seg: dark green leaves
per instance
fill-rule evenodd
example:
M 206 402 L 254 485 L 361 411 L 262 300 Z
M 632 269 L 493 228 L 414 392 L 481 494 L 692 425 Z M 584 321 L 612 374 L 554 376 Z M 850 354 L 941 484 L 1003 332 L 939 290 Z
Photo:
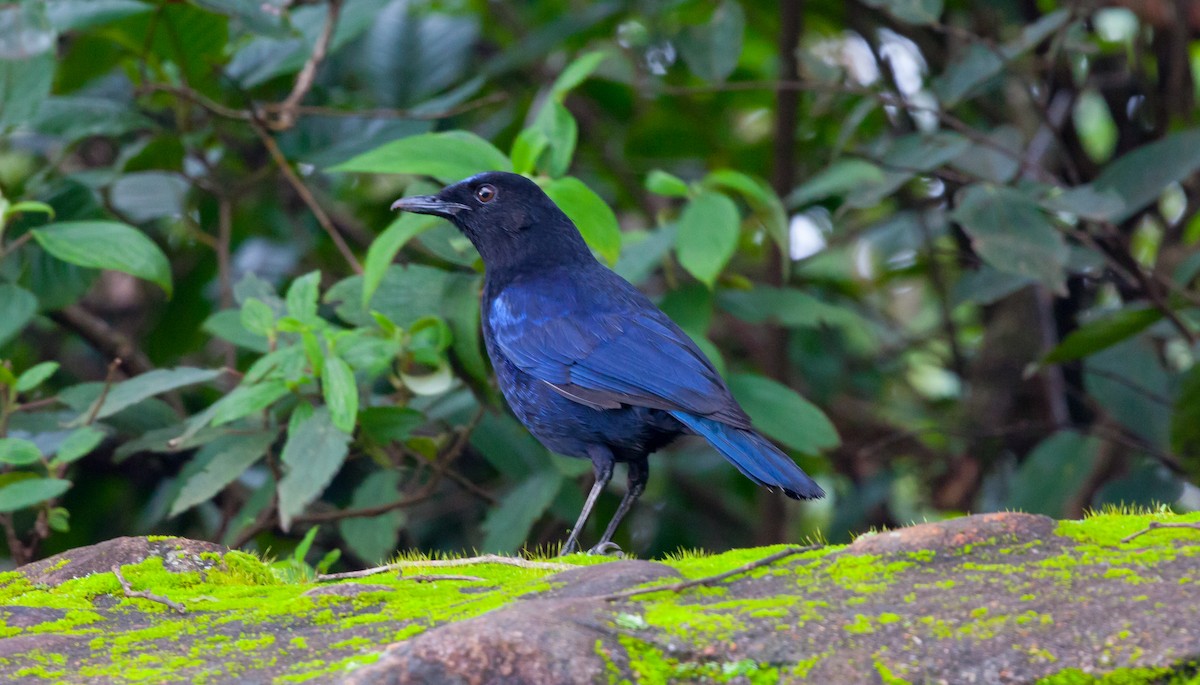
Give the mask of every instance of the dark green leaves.
M 1087 323 L 1069 334 L 1066 338 L 1045 356 L 1043 363 L 1057 363 L 1079 359 L 1109 347 L 1135 335 L 1163 318 L 1162 310 L 1150 307 L 1123 310 Z
M 347 454 L 350 435 L 334 426 L 329 409 L 322 407 L 294 421 L 289 426 L 288 437 L 283 449 L 282 458 L 286 471 L 278 486 L 279 513 L 281 526 L 287 531 L 293 518 L 303 512 L 306 506 L 319 496 L 340 468 Z
M 204 445 L 196 454 L 180 474 L 181 485 L 177 496 L 171 506 L 168 516 L 174 516 L 214 496 L 239 477 L 254 463 L 264 455 L 277 435 L 274 431 L 253 433 L 232 433 L 221 436 Z
M 466 131 L 423 134 L 399 139 L 359 155 L 332 168 L 331 171 L 422 175 L 431 176 L 445 183 L 450 183 L 484 171 L 497 170 L 511 170 L 512 164 L 506 156 L 486 140 Z
M 12 284 L 0 283 L 0 345 L 4 344 L 21 332 L 37 312 L 38 302 L 36 296 L 21 287 Z
M 836 429 L 817 407 L 786 386 L 761 376 L 749 374 L 735 374 L 728 378 L 730 390 L 752 419 L 756 428 L 765 434 L 795 450 L 808 454 L 816 454 L 825 449 L 836 447 L 840 442 Z
M 681 266 L 702 282 L 711 287 L 734 253 L 740 229 L 740 222 L 737 208 L 733 201 L 720 192 L 703 192 L 690 201 L 679 218 L 676 239 L 676 252 Z
M 1064 269 L 1068 255 L 1067 246 L 1048 218 L 1028 195 L 1016 189 L 978 184 L 970 187 L 963 193 L 952 216 L 971 237 L 972 245 L 982 258 L 996 269 L 1017 275 L 1030 277 L 1057 291 L 1063 290 Z
M 679 42 L 680 53 L 694 74 L 708 81 L 723 81 L 732 73 L 741 55 L 745 18 L 741 5 L 735 0 L 724 0 L 715 10 L 707 23 L 690 28 L 684 33 Z
M 874 8 L 884 10 L 895 18 L 912 24 L 921 25 L 937 22 L 943 10 L 943 0 L 864 0 L 864 4 Z
M 31 231 L 38 243 L 51 255 L 66 262 L 85 267 L 120 271 L 158 284 L 170 296 L 172 289 L 170 266 L 166 257 L 155 243 L 138 230 L 125 224 L 109 221 L 58 222 Z
M 482 524 L 485 536 L 480 550 L 486 552 L 510 552 L 519 548 L 526 539 L 533 525 L 543 514 L 557 495 L 563 484 L 563 476 L 555 471 L 542 471 L 534 474 L 505 495 Z
M 36 445 L 31 441 L 19 438 L 0 438 L 0 462 L 18 466 L 28 465 L 40 462 L 41 454 Z

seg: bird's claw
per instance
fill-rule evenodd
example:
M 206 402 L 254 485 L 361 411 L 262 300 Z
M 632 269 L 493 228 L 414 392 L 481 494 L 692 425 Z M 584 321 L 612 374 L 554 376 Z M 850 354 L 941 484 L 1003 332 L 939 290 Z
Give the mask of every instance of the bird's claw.
M 610 541 L 606 541 L 596 545 L 589 550 L 587 554 L 591 555 L 612 556 L 618 558 L 624 558 L 625 554 L 616 543 Z

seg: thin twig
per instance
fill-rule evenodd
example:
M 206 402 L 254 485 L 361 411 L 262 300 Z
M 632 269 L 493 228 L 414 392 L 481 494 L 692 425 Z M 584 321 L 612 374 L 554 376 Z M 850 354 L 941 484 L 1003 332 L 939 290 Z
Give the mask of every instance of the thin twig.
M 115 381 L 116 372 L 122 363 L 121 357 L 117 357 L 112 360 L 108 366 L 105 381 L 100 393 L 91 406 L 85 420 L 84 425 L 90 425 L 94 423 Z
M 88 344 L 106 357 L 121 357 L 124 361 L 124 368 L 131 375 L 135 376 L 155 369 L 153 363 L 136 345 L 134 341 L 102 319 L 76 303 L 51 313 L 49 317 L 58 324 L 75 332 Z
M 339 251 L 357 274 L 363 274 L 363 268 L 325 211 L 318 203 L 315 197 L 300 177 L 292 168 L 271 134 L 259 122 L 253 121 L 252 126 L 281 172 L 313 214 L 322 228 L 329 236 Z
M 824 545 L 811 545 L 800 547 L 789 547 L 761 559 L 751 562 L 732 570 L 720 574 L 672 584 L 643 588 L 637 588 L 614 593 L 601 597 L 602 600 L 611 601 L 657 592 L 679 592 L 692 587 L 711 585 L 736 575 L 740 575 L 788 557 L 821 548 Z
M 499 564 L 528 569 L 536 569 L 560 571 L 578 568 L 578 566 L 564 563 L 534 561 L 515 557 L 508 557 L 492 554 L 486 554 L 481 556 L 458 559 L 430 560 L 418 560 L 402 561 L 357 571 L 329 574 L 318 574 L 316 580 L 323 581 L 365 577 L 407 568 L 441 568 L 467 566 L 485 564 Z
M 381 108 L 354 110 L 340 109 L 326 106 L 304 105 L 297 106 L 295 110 L 298 115 L 364 118 L 390 118 L 416 120 L 435 120 L 448 118 L 507 100 L 509 94 L 496 92 L 444 110 L 427 112 L 411 109 Z
M 264 108 L 265 112 L 273 115 L 268 121 L 268 125 L 275 130 L 285 130 L 292 127 L 296 123 L 299 104 L 312 88 L 317 70 L 327 55 L 328 50 L 341 9 L 342 0 L 329 0 L 326 20 L 314 46 L 312 53 L 297 76 L 292 90 L 285 100 L 275 106 Z
M 215 101 L 192 89 L 163 83 L 148 83 L 136 88 L 135 95 L 143 95 L 158 92 L 168 93 L 189 101 L 214 115 L 232 120 L 247 121 L 253 121 L 254 113 L 248 110 L 241 110 L 230 108 Z
M 435 582 L 441 580 L 479 582 L 486 582 L 487 579 L 478 576 L 451 574 L 420 574 L 409 576 L 400 576 L 399 579 L 417 582 Z
M 181 614 L 187 613 L 184 605 L 159 595 L 146 591 L 134 591 L 129 582 L 123 575 L 118 565 L 112 565 L 111 570 L 114 574 L 121 585 L 125 596 L 129 598 L 139 598 L 144 599 L 162 604 Z
M 1127 543 L 1145 534 L 1157 529 L 1191 529 L 1200 530 L 1200 522 L 1165 522 L 1151 521 L 1145 529 L 1130 535 L 1121 540 L 1122 543 Z

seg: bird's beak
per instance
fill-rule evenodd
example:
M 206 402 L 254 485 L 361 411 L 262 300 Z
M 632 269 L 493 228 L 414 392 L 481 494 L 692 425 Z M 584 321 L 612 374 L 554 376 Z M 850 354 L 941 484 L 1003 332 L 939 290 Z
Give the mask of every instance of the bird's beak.
M 399 199 L 391 205 L 391 209 L 438 216 L 446 218 L 450 218 L 462 211 L 469 211 L 470 207 L 460 203 L 447 201 L 435 196 L 416 196 Z

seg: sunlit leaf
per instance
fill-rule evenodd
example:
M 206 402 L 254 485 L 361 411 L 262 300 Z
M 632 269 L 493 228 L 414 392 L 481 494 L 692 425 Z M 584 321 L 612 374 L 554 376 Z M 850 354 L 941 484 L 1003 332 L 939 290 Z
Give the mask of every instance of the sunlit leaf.
M 329 410 L 332 422 L 337 429 L 346 433 L 353 433 L 358 407 L 358 391 L 353 372 L 347 363 L 338 356 L 328 356 L 325 361 L 322 377 L 322 388 L 324 400 Z
M 15 385 L 17 392 L 28 392 L 36 388 L 48 379 L 58 370 L 59 366 L 58 362 L 49 361 L 40 363 L 28 369 L 18 377 Z M 4 297 L 1 293 L 0 297 Z
M 59 496 L 66 492 L 72 485 L 70 481 L 56 478 L 25 478 L 0 487 L 0 512 L 10 512 L 29 507 Z
M 676 252 L 681 266 L 702 282 L 711 287 L 734 253 L 740 230 L 740 222 L 737 208 L 733 201 L 721 193 L 709 191 L 699 194 L 688 203 L 678 220 L 676 238 Z
M 319 271 L 313 271 L 294 280 L 286 293 L 286 310 L 288 315 L 309 324 L 317 318 L 320 279 L 321 275 Z
M 158 284 L 170 296 L 172 289 L 170 265 L 166 257 L 156 244 L 140 231 L 128 225 L 110 221 L 77 221 L 54 223 L 31 231 L 36 241 L 51 255 L 66 262 L 84 267 L 120 271 Z
M 335 166 L 330 171 L 421 175 L 430 176 L 447 183 L 457 181 L 480 172 L 496 170 L 507 171 L 512 169 L 511 161 L 492 144 L 474 134 L 464 131 L 452 131 L 411 136 L 390 142 Z
M 41 452 L 33 442 L 20 438 L 0 438 L 0 462 L 13 465 L 21 466 L 41 462 Z
M 573 116 L 562 103 L 556 100 L 550 100 L 545 103 L 534 120 L 533 127 L 544 135 L 548 143 L 546 150 L 539 156 L 537 166 L 549 176 L 556 179 L 567 173 L 573 157 L 578 136 L 577 124 Z
M 609 264 L 615 263 L 620 253 L 620 230 L 616 216 L 606 202 L 581 181 L 573 177 L 557 178 L 545 187 L 545 192 L 575 224 L 586 242 L 594 250 Z
M 561 102 L 569 91 L 578 86 L 590 76 L 609 55 L 599 50 L 578 56 L 562 72 L 555 81 L 551 89 L 552 96 Z
M 667 172 L 655 169 L 648 174 L 645 181 L 646 189 L 656 194 L 671 197 L 677 197 L 681 198 L 688 197 L 690 193 L 690 189 L 686 182 Z
M 286 381 L 275 379 L 269 379 L 252 385 L 240 385 L 231 392 L 223 397 L 214 405 L 215 412 L 211 420 L 212 425 L 218 426 L 231 422 L 267 408 L 290 392 Z
M 59 465 L 73 462 L 89 454 L 98 447 L 106 436 L 106 432 L 93 426 L 83 426 L 71 432 L 59 446 L 52 461 L 53 465 Z
M 113 384 L 103 399 L 103 403 L 95 413 L 95 419 L 103 419 L 113 415 L 128 407 L 148 398 L 185 387 L 210 381 L 220 376 L 224 372 L 219 369 L 204 369 L 185 367 L 171 369 L 158 369 L 147 372 L 128 380 Z M 77 402 L 72 401 L 72 397 L 82 398 L 87 406 L 98 400 L 102 384 L 95 383 L 82 386 L 74 386 L 80 390 L 66 389 L 59 396 L 71 406 L 77 406 Z M 76 420 L 82 420 L 90 411 Z

